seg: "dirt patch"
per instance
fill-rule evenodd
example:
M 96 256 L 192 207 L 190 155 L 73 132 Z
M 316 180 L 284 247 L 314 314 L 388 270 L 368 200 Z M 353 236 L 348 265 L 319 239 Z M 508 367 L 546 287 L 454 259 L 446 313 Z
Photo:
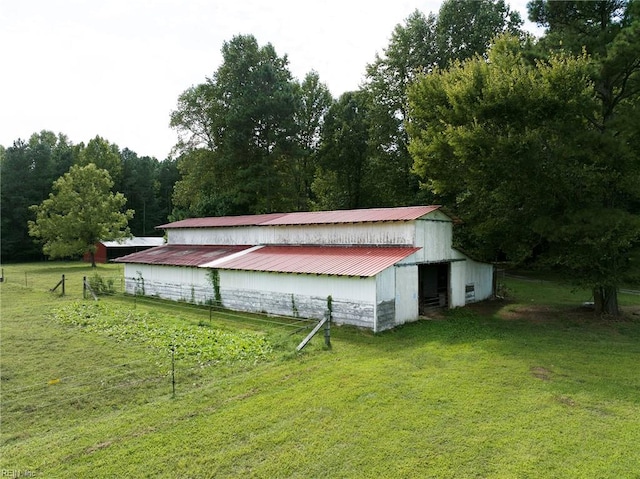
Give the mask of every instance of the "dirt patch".
M 506 320 L 524 320 L 538 323 L 563 320 L 569 320 L 573 322 L 588 323 L 609 323 L 631 321 L 635 322 L 640 321 L 640 306 L 629 306 L 621 307 L 621 316 L 617 317 L 606 316 L 602 317 L 596 316 L 592 308 L 580 305 L 570 306 L 553 306 L 537 304 L 525 304 L 513 302 L 506 300 L 494 300 L 475 303 L 465 307 L 481 316 L 491 316 Z
M 551 381 L 552 371 L 546 368 L 540 366 L 536 366 L 531 368 L 530 371 L 533 376 L 543 381 Z
M 107 441 L 95 445 L 88 448 L 85 451 L 86 454 L 91 454 L 99 450 L 104 449 L 112 445 L 113 441 Z
M 556 396 L 555 399 L 558 402 L 564 405 L 572 407 L 576 406 L 576 401 L 570 397 L 566 396 Z

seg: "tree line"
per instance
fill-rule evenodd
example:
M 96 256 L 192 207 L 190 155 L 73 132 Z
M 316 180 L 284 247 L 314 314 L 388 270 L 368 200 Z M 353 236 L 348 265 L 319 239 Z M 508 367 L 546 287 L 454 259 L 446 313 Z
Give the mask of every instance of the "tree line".
M 460 246 L 481 260 L 539 264 L 560 268 L 578 282 L 593 288 L 597 310 L 617 313 L 616 290 L 621 283 L 636 280 L 640 234 L 640 112 L 640 8 L 638 0 L 559 1 L 533 0 L 528 4 L 529 19 L 546 29 L 541 38 L 534 38 L 522 31 L 523 20 L 502 0 L 445 0 L 437 14 L 416 11 L 393 30 L 388 46 L 368 65 L 360 88 L 334 98 L 314 70 L 300 80 L 292 77 L 286 55 L 280 56 L 272 44 L 260 45 L 253 35 L 237 35 L 222 45 L 222 62 L 209 78 L 181 93 L 169 122 L 180 136 L 172 162 L 145 161 L 98 138 L 95 145 L 73 147 L 60 136 L 51 146 L 51 166 L 42 167 L 33 158 L 23 173 L 44 168 L 51 176 L 28 183 L 34 187 L 9 224 L 26 223 L 28 203 L 36 204 L 48 195 L 52 182 L 68 165 L 93 163 L 111 173 L 115 190 L 125 194 L 136 213 L 130 227 L 137 234 L 146 232 L 149 225 L 186 217 L 441 203 L 463 221 L 456 237 Z M 26 144 L 17 144 L 3 152 L 3 186 L 6 164 L 18 162 Z M 2 187 L 4 253 L 6 190 Z M 24 227 L 13 243 L 26 240 Z M 139 174 L 124 171 L 127 160 Z
M 96 204 L 98 208 L 95 218 L 109 215 L 107 196 L 110 192 L 119 193 L 127 200 L 118 207 L 133 210 L 135 214 L 128 222 L 129 233 L 139 236 L 151 236 L 159 234 L 153 227 L 165 223 L 172 210 L 172 197 L 173 187 L 179 176 L 176 161 L 169 159 L 162 161 L 146 156 L 140 156 L 127 148 L 120 150 L 118 146 L 98 136 L 85 143 L 73 145 L 65 135 L 43 130 L 31 136 L 28 141 L 17 140 L 8 148 L 0 148 L 0 177 L 3 185 L 0 191 L 1 211 L 1 254 L 3 261 L 22 261 L 40 259 L 43 255 L 42 243 L 34 241 L 29 232 L 28 222 L 35 219 L 36 213 L 31 207 L 46 201 L 55 189 L 56 181 L 60 181 L 74 166 L 78 168 L 94 165 L 106 175 L 96 171 L 91 176 L 93 186 L 108 183 L 109 187 L 95 190 L 103 192 L 101 197 L 86 193 L 75 199 L 78 208 L 87 210 Z M 77 256 L 86 251 L 86 244 L 63 256 Z M 73 231 L 78 237 L 82 237 L 82 227 Z

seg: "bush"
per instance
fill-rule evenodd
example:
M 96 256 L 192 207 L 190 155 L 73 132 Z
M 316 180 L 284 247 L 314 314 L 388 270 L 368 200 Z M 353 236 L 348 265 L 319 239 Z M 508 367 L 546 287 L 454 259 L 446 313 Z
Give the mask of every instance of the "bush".
M 97 272 L 93 276 L 88 279 L 89 285 L 90 287 L 96 295 L 100 295 L 115 294 L 114 281 L 112 278 L 105 281 Z

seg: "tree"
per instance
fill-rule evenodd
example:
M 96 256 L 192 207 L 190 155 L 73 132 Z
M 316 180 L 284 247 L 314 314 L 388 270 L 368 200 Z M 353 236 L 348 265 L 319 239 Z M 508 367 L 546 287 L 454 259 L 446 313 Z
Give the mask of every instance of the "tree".
M 40 202 L 49 195 L 54 180 L 69 169 L 74 160 L 72 148 L 66 136 L 43 130 L 39 133 L 34 133 L 27 142 L 18 139 L 12 146 L 6 149 L 4 156 L 0 162 L 0 176 L 3 182 L 0 192 L 1 224 L 1 254 L 4 259 L 17 260 L 33 260 L 39 256 L 38 248 L 29 239 L 27 223 L 30 216 L 28 209 L 30 205 Z
M 322 137 L 319 155 L 319 168 L 314 188 L 318 197 L 318 206 L 323 209 L 349 209 L 361 207 L 367 205 L 365 186 L 367 178 L 368 139 L 367 110 L 367 104 L 364 92 L 346 92 L 330 108 L 325 119 L 322 131 Z
M 442 68 L 446 68 L 452 61 L 469 59 L 475 55 L 484 55 L 495 37 L 504 33 L 509 33 L 516 36 L 525 36 L 521 29 L 523 22 L 518 12 L 511 10 L 504 0 L 446 0 L 442 5 L 439 11 L 436 29 L 436 39 L 438 54 L 438 65 Z
M 285 175 L 284 188 L 289 191 L 288 196 L 295 200 L 292 206 L 295 211 L 308 210 L 313 195 L 312 186 L 317 166 L 322 127 L 327 113 L 333 102 L 333 98 L 327 86 L 321 82 L 318 73 L 313 71 L 306 75 L 304 79 L 297 89 L 297 105 L 294 112 L 294 120 L 297 126 L 296 149 L 292 156 L 289 167 L 284 170 Z
M 372 176 L 386 179 L 372 184 L 372 196 L 378 199 L 379 206 L 390 206 L 432 200 L 420 197 L 418 182 L 411 169 L 413 161 L 407 149 L 408 137 L 405 128 L 407 116 L 407 88 L 418 75 L 431 72 L 436 67 L 446 68 L 452 61 L 467 59 L 476 54 L 484 55 L 492 39 L 497 35 L 506 31 L 519 35 L 523 35 L 520 29 L 522 22 L 517 12 L 512 12 L 503 0 L 445 0 L 437 15 L 431 14 L 427 16 L 416 10 L 402 24 L 395 27 L 389 44 L 382 55 L 376 55 L 375 61 L 367 67 L 367 80 L 364 87 L 370 99 L 369 111 L 370 139 L 370 167 Z
M 172 115 L 171 124 L 181 134 L 179 169 L 183 176 L 176 188 L 175 202 L 180 207 L 186 208 L 191 214 L 220 214 L 261 213 L 291 208 L 291 199 L 281 194 L 284 173 L 289 169 L 295 145 L 296 129 L 294 118 L 296 103 L 295 87 L 288 69 L 287 56 L 279 57 L 271 44 L 260 47 L 254 37 L 238 35 L 222 46 L 223 62 L 213 76 L 204 84 L 187 90 L 180 98 L 178 108 Z
M 53 183 L 53 192 L 41 204 L 30 207 L 36 216 L 35 221 L 28 221 L 29 234 L 43 242 L 43 252 L 51 258 L 59 258 L 80 255 L 88 251 L 91 255 L 92 265 L 95 268 L 95 259 L 96 243 L 101 240 L 112 240 L 124 237 L 130 234 L 126 224 L 133 216 L 133 210 L 122 211 L 126 203 L 126 198 L 120 193 L 114 194 L 111 190 L 113 183 L 108 172 L 92 164 L 85 166 L 74 165 L 67 173 Z
M 88 142 L 86 146 L 80 144 L 80 148 L 78 156 L 77 164 L 84 166 L 93 163 L 99 168 L 108 171 L 111 178 L 114 182 L 116 191 L 121 191 L 121 183 L 123 176 L 123 165 L 122 160 L 118 146 L 99 136 L 97 136 Z
M 394 206 L 414 202 L 418 194 L 418 182 L 411 170 L 412 160 L 407 149 L 408 139 L 404 123 L 407 117 L 407 88 L 422 71 L 429 71 L 437 64 L 438 56 L 436 37 L 436 29 L 437 17 L 431 13 L 428 17 L 416 10 L 405 21 L 404 25 L 397 25 L 392 33 L 391 40 L 383 55 L 376 55 L 375 61 L 367 67 L 367 80 L 364 87 L 370 100 L 368 110 L 369 124 L 370 161 L 374 176 L 385 179 L 371 186 L 376 190 L 373 194 L 378 200 L 377 206 Z
M 628 162 L 632 165 L 637 165 L 639 161 L 636 145 L 640 144 L 640 2 L 623 0 L 600 0 L 588 2 L 574 1 L 555 1 L 536 0 L 529 2 L 529 18 L 547 29 L 545 34 L 536 45 L 535 53 L 543 59 L 551 52 L 557 51 L 580 54 L 584 51 L 589 54 L 591 64 L 590 77 L 593 83 L 599 109 L 588 119 L 601 134 L 601 140 L 608 143 L 611 160 L 620 163 Z M 596 303 L 615 303 L 615 295 L 612 286 L 594 294 Z M 640 214 L 640 204 L 632 195 L 624 202 L 628 211 Z M 628 180 L 613 178 L 609 181 L 616 183 Z M 620 203 L 612 197 L 609 202 Z M 640 273 L 640 264 L 636 268 Z
M 480 57 L 421 78 L 410 90 L 410 150 L 415 160 L 414 167 L 426 187 L 446 200 L 465 221 L 466 247 L 487 259 L 496 259 L 499 254 L 514 262 L 533 260 L 561 267 L 581 284 L 592 287 L 597 313 L 618 314 L 616 290 L 630 266 L 629 253 L 640 240 L 640 219 L 632 210 L 632 205 L 640 199 L 640 163 L 637 151 L 622 131 L 602 130 L 594 120 L 602 115 L 595 86 L 590 77 L 592 63 L 589 56 L 550 55 L 549 60 L 530 65 L 518 40 L 508 36 L 497 41 L 489 52 L 488 61 Z
M 160 191 L 161 185 L 159 177 L 160 163 L 157 159 L 146 156 L 140 157 L 134 152 L 126 148 L 121 153 L 123 172 L 123 178 L 120 192 L 127 198 L 129 207 L 137 213 L 129 224 L 132 234 L 145 236 L 152 232 L 154 227 L 166 221 L 168 213 L 161 208 L 160 201 Z

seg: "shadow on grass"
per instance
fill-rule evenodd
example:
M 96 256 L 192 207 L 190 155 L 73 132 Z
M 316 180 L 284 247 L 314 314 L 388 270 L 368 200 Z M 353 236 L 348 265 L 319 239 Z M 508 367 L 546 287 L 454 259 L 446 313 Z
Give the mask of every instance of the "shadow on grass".
M 508 301 L 496 300 L 442 312 L 432 319 L 423 319 L 377 334 L 348 327 L 336 327 L 336 333 L 341 339 L 359 346 L 369 346 L 391 351 L 422 347 L 425 343 L 438 342 L 445 344 L 454 344 L 491 342 L 494 349 L 498 343 L 504 349 L 516 353 L 529 350 L 527 345 L 535 344 L 541 347 L 556 350 L 569 351 L 573 349 L 583 352 L 586 343 L 593 343 L 603 349 L 611 348 L 615 350 L 620 345 L 632 344 L 636 351 L 640 346 L 640 307 L 628 308 L 623 316 L 615 319 L 598 317 L 590 310 L 577 306 L 560 306 L 556 307 L 537 305 L 530 306 Z

